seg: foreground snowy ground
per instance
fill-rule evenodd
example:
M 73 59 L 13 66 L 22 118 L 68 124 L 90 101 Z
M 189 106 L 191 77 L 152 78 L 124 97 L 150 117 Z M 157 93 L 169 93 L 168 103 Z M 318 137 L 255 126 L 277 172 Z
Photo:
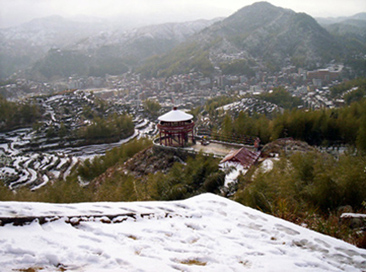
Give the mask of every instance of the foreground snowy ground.
M 0 227 L 0 271 L 26 271 L 29 267 L 39 271 L 197 271 L 366 271 L 366 250 L 357 248 L 340 240 L 320 234 L 212 194 L 204 194 L 184 201 L 162 202 L 109 203 L 56 204 L 11 202 L 0 202 L 0 217 L 50 216 L 60 216 L 59 220 L 41 224 L 36 221 L 22 226 L 16 226 L 9 224 Z M 104 215 L 114 215 L 111 223 Z M 94 215 L 94 217 L 71 217 L 81 215 Z

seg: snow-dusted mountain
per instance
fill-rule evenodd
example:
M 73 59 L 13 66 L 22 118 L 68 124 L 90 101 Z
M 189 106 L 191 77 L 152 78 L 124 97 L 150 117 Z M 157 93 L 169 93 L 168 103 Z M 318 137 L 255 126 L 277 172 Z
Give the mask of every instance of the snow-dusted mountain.
M 0 202 L 0 216 L 18 218 L 43 216 L 42 225 L 37 220 L 19 227 L 9 223 L 0 227 L 0 238 L 2 245 L 0 251 L 0 265 L 3 271 L 124 271 L 286 271 L 366 271 L 366 251 L 345 242 L 310 230 L 241 205 L 228 199 L 209 194 L 204 194 L 184 201 L 158 202 L 56 204 L 13 202 Z
M 267 2 L 258 2 L 242 8 L 230 16 L 198 33 L 187 42 L 175 50 L 162 57 L 162 59 L 146 66 L 147 71 L 152 70 L 151 67 L 156 67 L 156 71 L 165 71 L 169 75 L 193 69 L 198 70 L 205 74 L 213 73 L 214 67 L 224 63 L 239 59 L 255 63 L 259 66 L 265 64 L 269 70 L 286 66 L 290 63 L 295 66 L 306 67 L 312 67 L 317 63 L 326 63 L 338 56 L 343 56 L 344 49 L 339 42 L 310 16 L 306 14 L 275 6 Z
M 240 59 L 250 61 L 259 65 L 267 64 L 269 70 L 278 69 L 289 62 L 294 65 L 309 68 L 325 64 L 334 59 L 345 61 L 353 56 L 363 56 L 366 49 L 364 44 L 365 14 L 361 13 L 344 22 L 323 27 L 309 15 L 274 6 L 266 2 L 259 2 L 243 8 L 225 19 L 201 20 L 182 23 L 168 23 L 132 29 L 132 25 L 141 25 L 144 20 L 136 24 L 138 18 L 132 19 L 128 24 L 129 18 L 119 18 L 119 23 L 97 18 L 78 18 L 68 19 L 58 16 L 36 19 L 22 25 L 0 30 L 0 79 L 5 78 L 18 70 L 34 67 L 28 77 L 45 80 L 66 76 L 61 74 L 43 75 L 41 70 L 50 70 L 50 67 L 33 66 L 37 63 L 47 63 L 52 67 L 61 61 L 52 61 L 47 53 L 53 48 L 72 51 L 74 56 L 81 56 L 87 67 L 83 67 L 84 74 L 74 73 L 80 76 L 95 75 L 87 70 L 94 66 L 98 75 L 114 74 L 104 67 L 109 65 L 126 67 L 122 72 L 131 68 L 140 68 L 146 59 L 150 59 L 146 66 L 139 70 L 144 74 L 153 74 L 145 72 L 153 70 L 155 77 L 161 70 L 166 74 L 187 72 L 193 69 L 209 75 L 219 63 Z M 162 58 L 149 58 L 158 55 Z M 71 62 L 68 58 L 64 62 Z
M 18 26 L 8 28 L 0 29 L 0 35 L 1 39 L 0 46 L 0 78 L 6 77 L 20 69 L 24 69 L 30 67 L 33 63 L 41 58 L 49 49 L 54 47 L 61 48 L 74 43 L 79 40 L 95 34 L 109 27 L 108 22 L 97 20 L 81 21 L 66 19 L 60 16 L 51 16 L 48 17 L 36 19 Z
M 322 18 L 320 17 L 315 19 L 322 25 L 327 25 L 339 23 L 350 20 L 357 20 L 366 21 L 366 12 L 361 12 L 363 13 L 358 13 L 352 16 L 346 17 L 333 17 Z
M 87 50 L 99 48 L 100 46 L 116 45 L 120 46 L 122 50 L 126 51 L 130 50 L 139 43 L 144 42 L 148 42 L 147 46 L 152 46 L 152 43 L 163 43 L 163 48 L 160 49 L 163 53 L 164 49 L 164 42 L 174 46 L 175 45 L 186 40 L 190 36 L 220 20 L 220 18 L 210 20 L 201 20 L 179 23 L 168 23 L 156 25 L 151 25 L 130 30 L 116 29 L 109 31 L 103 31 L 93 36 L 91 36 L 86 39 L 81 40 L 72 47 L 73 49 L 82 50 Z
M 86 22 L 67 19 L 60 16 L 52 16 L 31 20 L 30 22 L 22 24 L 18 26 L 2 29 L 0 31 L 4 36 L 5 40 L 10 41 L 23 41 L 28 43 L 33 46 L 39 46 L 47 48 L 51 46 L 62 47 L 68 44 L 71 44 L 84 37 L 87 37 L 96 33 L 108 27 L 106 21 L 99 20 Z
M 44 18 L 36 19 L 18 26 L 4 29 L 0 29 L 0 78 L 5 78 L 20 69 L 33 68 L 32 77 L 40 71 L 34 68 L 34 63 L 46 62 L 57 67 L 58 63 L 52 63 L 52 55 L 49 61 L 51 49 L 57 48 L 70 51 L 80 56 L 85 56 L 92 64 L 99 63 L 109 63 L 113 59 L 117 59 L 128 65 L 134 64 L 154 55 L 165 53 L 192 35 L 209 26 L 220 19 L 202 20 L 180 23 L 169 23 L 132 29 L 127 29 L 125 25 L 113 24 L 106 20 L 95 18 L 81 18 L 67 19 L 60 16 L 53 16 Z M 84 74 L 88 74 L 87 66 Z

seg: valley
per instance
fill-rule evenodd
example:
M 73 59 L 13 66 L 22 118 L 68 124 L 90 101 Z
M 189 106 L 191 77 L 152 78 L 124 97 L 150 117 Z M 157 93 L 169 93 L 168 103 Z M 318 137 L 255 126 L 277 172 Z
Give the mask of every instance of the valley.
M 103 20 L 68 19 L 57 16 L 36 19 L 18 26 L 0 29 L 0 201 L 67 203 L 91 202 L 152 201 L 160 205 L 161 201 L 181 200 L 203 195 L 203 200 L 212 199 L 229 207 L 228 202 L 203 194 L 212 193 L 313 230 L 338 238 L 362 248 L 366 248 L 366 233 L 363 219 L 366 209 L 366 35 L 366 12 L 346 17 L 332 18 L 314 18 L 307 14 L 261 1 L 241 8 L 229 16 L 211 19 L 130 27 L 126 18 L 119 18 L 124 24 L 111 24 Z M 92 221 L 84 220 L 81 210 L 78 216 L 81 229 L 108 219 L 86 210 Z M 64 230 L 74 215 L 66 213 L 68 218 L 65 222 L 31 223 L 29 227 L 46 228 L 62 223 Z M 290 241 L 289 245 L 308 250 L 314 248 L 306 240 Z M 350 267 L 364 268 L 365 260 L 354 262 L 352 252 L 346 258 Z M 320 260 L 335 258 L 321 249 L 319 255 Z M 268 232 L 270 243 L 276 244 L 277 236 Z M 175 118 L 159 119 L 172 110 Z M 125 239 L 138 240 L 136 234 L 129 234 Z M 4 254 L 13 251 L 10 241 Z M 141 250 L 132 249 L 134 256 L 140 256 Z M 148 202 L 141 202 L 145 209 L 150 209 Z M 184 225 L 189 229 L 197 230 L 196 226 Z M 4 210 L 10 209 L 11 205 L 3 204 Z M 193 259 L 200 266 L 202 259 Z M 281 235 L 289 230 L 281 228 Z M 77 248 L 84 255 L 84 248 Z

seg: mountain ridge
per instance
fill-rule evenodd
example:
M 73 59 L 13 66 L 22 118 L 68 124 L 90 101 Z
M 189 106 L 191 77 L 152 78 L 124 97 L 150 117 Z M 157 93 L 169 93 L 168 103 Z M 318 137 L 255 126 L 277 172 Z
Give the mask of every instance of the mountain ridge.
M 188 50 L 188 55 L 184 55 L 185 48 L 180 44 L 181 50 L 174 50 L 161 58 L 163 64 L 153 63 L 148 64 L 146 70 L 150 70 L 153 66 L 157 71 L 162 70 L 168 75 L 171 68 L 184 64 L 189 66 L 189 70 L 196 69 L 194 62 L 203 57 L 202 50 L 207 52 L 205 62 L 209 59 L 213 66 L 217 66 L 222 62 L 226 62 L 229 58 L 234 56 L 249 61 L 254 61 L 276 70 L 287 63 L 291 63 L 303 67 L 313 67 L 317 64 L 323 64 L 344 54 L 343 50 L 336 39 L 323 28 L 310 16 L 304 13 L 298 13 L 287 9 L 276 7 L 266 2 L 259 2 L 241 9 L 232 15 L 221 21 L 216 23 L 196 34 L 186 43 L 186 47 L 194 46 L 196 50 Z M 182 59 L 169 63 L 168 58 L 175 59 L 178 54 L 182 54 Z M 186 60 L 192 58 L 191 64 L 187 64 Z M 208 71 L 214 69 L 211 67 Z M 170 67 L 162 67 L 167 65 Z
M 137 69 L 147 76 L 169 75 L 173 73 L 183 73 L 191 71 L 199 71 L 211 76 L 215 67 L 219 67 L 221 63 L 227 63 L 239 59 L 271 71 L 275 71 L 288 64 L 310 69 L 318 67 L 332 60 L 343 60 L 346 56 L 358 55 L 366 50 L 364 33 L 365 27 L 359 24 L 366 15 L 366 13 L 360 13 L 348 18 L 354 18 L 346 24 L 322 26 L 312 17 L 304 13 L 297 13 L 289 9 L 275 6 L 267 2 L 258 2 L 244 7 L 228 17 L 209 20 L 200 20 L 182 23 L 168 23 L 137 28 L 128 31 L 120 27 L 113 27 L 106 21 L 94 24 L 97 19 L 81 20 L 72 20 L 57 16 L 33 20 L 27 24 L 7 29 L 0 29 L 0 36 L 4 42 L 0 46 L 0 78 L 4 78 L 21 69 L 31 68 L 29 77 L 39 78 L 39 63 L 53 63 L 48 61 L 50 49 L 60 48 L 60 50 L 73 51 L 90 59 L 80 76 L 89 75 L 90 64 L 99 72 L 90 74 L 117 73 L 130 69 Z M 118 66 L 118 63 L 125 68 L 116 70 L 104 69 L 112 59 L 112 66 Z M 64 75 L 56 73 L 47 79 Z M 40 69 L 49 70 L 46 66 Z M 99 62 L 103 67 L 99 69 Z M 352 42 L 356 39 L 357 45 Z M 348 48 L 353 48 L 350 53 Z

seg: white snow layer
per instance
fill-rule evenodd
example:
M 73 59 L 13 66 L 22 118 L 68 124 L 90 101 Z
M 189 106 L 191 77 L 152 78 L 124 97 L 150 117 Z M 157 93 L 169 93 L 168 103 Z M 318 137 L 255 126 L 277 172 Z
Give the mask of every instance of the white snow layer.
M 24 271 L 31 268 L 43 271 L 118 271 L 339 271 L 366 271 L 366 251 L 345 242 L 307 229 L 241 205 L 230 200 L 210 194 L 204 194 L 184 201 L 113 203 L 109 202 L 70 204 L 58 204 L 14 202 L 0 202 L 0 216 L 5 217 L 9 216 L 13 217 L 51 215 L 65 216 L 88 215 L 121 215 L 114 219 L 114 223 L 104 223 L 99 218 L 87 219 L 74 226 L 61 219 L 43 224 L 35 222 L 20 227 L 10 224 L 0 227 L 0 263 L 1 271 Z M 133 218 L 123 215 L 127 213 L 143 214 L 148 213 L 152 215 Z
M 224 162 L 226 163 L 222 163 L 219 165 L 222 170 L 226 173 L 224 185 L 227 187 L 231 183 L 236 183 L 237 181 L 238 176 L 241 174 L 245 174 L 247 171 L 240 163 L 234 162 Z

